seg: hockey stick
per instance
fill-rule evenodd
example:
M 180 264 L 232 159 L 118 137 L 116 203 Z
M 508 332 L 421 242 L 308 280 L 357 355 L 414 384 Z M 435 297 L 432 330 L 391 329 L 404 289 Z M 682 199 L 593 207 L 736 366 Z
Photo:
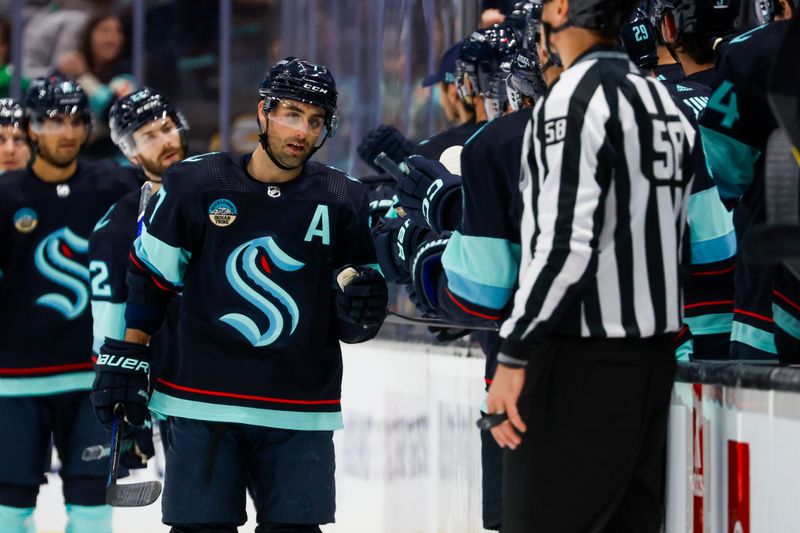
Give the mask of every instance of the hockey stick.
M 99 444 L 84 448 L 81 457 L 82 461 L 89 462 L 100 460 L 110 456 L 112 452 L 111 446 Z M 131 450 L 135 443 L 134 439 L 131 438 L 127 439 L 123 439 L 121 446 L 121 453 L 125 453 Z M 153 433 L 153 444 L 161 442 L 162 439 L 160 433 Z
M 111 444 L 110 467 L 106 490 L 106 504 L 115 507 L 140 507 L 149 505 L 155 502 L 162 492 L 162 484 L 158 481 L 151 481 L 121 485 L 117 483 L 118 473 L 122 449 L 124 417 L 124 409 L 119 405 L 115 410 L 115 414 L 113 423 Z
M 416 325 L 443 328 L 456 328 L 483 331 L 498 331 L 500 327 L 494 326 L 474 326 L 450 323 L 438 318 L 412 317 L 394 312 L 390 310 L 386 322 L 401 325 Z

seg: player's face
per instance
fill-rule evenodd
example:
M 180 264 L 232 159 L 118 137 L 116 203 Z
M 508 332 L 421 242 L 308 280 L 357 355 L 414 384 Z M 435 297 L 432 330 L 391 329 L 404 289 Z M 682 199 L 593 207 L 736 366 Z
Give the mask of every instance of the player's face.
M 16 126 L 0 126 L 0 170 L 7 171 L 20 169 L 25 167 L 30 158 L 30 149 L 26 141 L 26 137 L 24 131 Z
M 41 128 L 35 132 L 31 132 L 31 136 L 38 146 L 38 156 L 55 166 L 66 167 L 74 162 L 88 134 L 88 126 L 79 115 L 58 115 L 45 120 Z
M 132 134 L 137 153 L 131 161 L 142 166 L 146 173 L 160 177 L 169 166 L 182 160 L 186 156 L 181 142 L 181 132 L 171 117 L 163 117 L 155 120 L 141 127 Z
M 279 162 L 287 167 L 292 168 L 302 165 L 308 157 L 325 130 L 325 113 L 321 107 L 316 106 L 293 100 L 281 100 L 269 113 L 268 141 L 270 149 L 273 155 Z
M 444 113 L 447 120 L 451 122 L 457 119 L 457 115 L 450 91 L 453 90 L 458 91 L 455 88 L 455 84 L 448 84 L 444 82 L 439 82 L 439 103 Z

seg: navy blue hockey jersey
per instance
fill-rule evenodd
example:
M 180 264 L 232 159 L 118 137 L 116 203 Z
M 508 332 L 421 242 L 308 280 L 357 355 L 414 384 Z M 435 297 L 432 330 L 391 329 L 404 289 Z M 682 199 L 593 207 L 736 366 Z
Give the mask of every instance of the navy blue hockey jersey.
M 696 171 L 689 200 L 687 218 L 690 230 L 691 252 L 691 276 L 684 287 L 684 321 L 691 333 L 691 338 L 678 347 L 678 358 L 684 360 L 690 357 L 723 359 L 728 357 L 733 319 L 734 274 L 737 243 L 732 214 L 723 204 L 716 187 L 709 174 L 702 151 L 697 151 Z M 697 118 L 707 105 L 714 76 L 714 69 L 710 69 L 693 74 L 677 82 L 663 82 L 681 111 L 697 131 Z
M 654 69 L 654 73 L 659 80 L 663 82 L 677 82 L 684 78 L 685 76 L 683 69 L 680 63 L 670 63 L 672 64 L 659 65 Z
M 426 140 L 421 141 L 414 150 L 412 155 L 419 155 L 431 160 L 440 161 L 452 174 L 461 175 L 461 154 L 464 146 L 468 141 L 486 122 L 476 122 L 472 120 L 465 123 L 437 134 Z
M 766 98 L 766 84 L 783 37 L 790 21 L 766 24 L 732 39 L 725 48 L 717 64 L 716 77 L 708 105 L 699 119 L 702 142 L 710 172 L 724 202 L 730 207 L 736 205 L 734 220 L 738 238 L 745 239 L 750 228 L 766 221 L 764 194 L 764 155 L 769 134 L 778 127 Z M 756 358 L 773 359 L 776 355 L 773 333 L 774 323 L 771 309 L 772 269 L 755 267 L 739 259 L 736 266 L 735 283 L 735 303 L 731 353 L 734 358 L 751 359 Z
M 92 292 L 91 297 L 93 324 L 93 349 L 96 354 L 106 338 L 124 340 L 125 332 L 125 305 L 128 293 L 126 281 L 130 250 L 137 233 L 137 220 L 141 191 L 135 190 L 126 195 L 111 207 L 94 228 L 89 241 L 89 260 Z
M 265 184 L 254 179 L 245 171 L 249 156 L 238 162 L 226 154 L 208 154 L 184 160 L 164 173 L 162 189 L 149 202 L 140 236 L 136 239 L 128 278 L 129 292 L 126 318 L 129 327 L 137 327 L 136 313 L 157 303 L 157 291 L 182 290 L 173 354 L 164 361 L 149 408 L 160 415 L 300 430 L 333 430 L 341 427 L 340 398 L 342 364 L 339 340 L 358 343 L 377 334 L 377 328 L 361 329 L 336 319 L 334 273 L 345 264 L 375 266 L 375 255 L 368 228 L 368 202 L 363 185 L 333 168 L 309 161 L 299 177 L 285 184 Z
M 442 317 L 451 322 L 474 325 L 498 322 L 507 314 L 517 280 L 520 257 L 520 193 L 519 189 L 521 162 L 525 132 L 531 118 L 531 109 L 523 110 L 493 119 L 482 128 L 466 144 L 462 153 L 462 176 L 463 204 L 460 226 L 452 235 L 442 256 L 443 274 L 439 280 L 439 309 Z M 481 333 L 478 338 L 487 357 L 486 380 L 492 380 L 500 343 L 499 333 Z
M 63 183 L 46 183 L 35 176 L 30 168 L 7 174 L 0 181 L 0 301 L 4 302 L 0 314 L 0 396 L 27 396 L 53 394 L 74 390 L 89 390 L 92 383 L 92 322 L 89 306 L 90 269 L 87 255 L 89 237 L 93 227 L 114 202 L 129 191 L 137 188 L 136 173 L 109 160 L 100 162 L 80 161 L 76 173 Z

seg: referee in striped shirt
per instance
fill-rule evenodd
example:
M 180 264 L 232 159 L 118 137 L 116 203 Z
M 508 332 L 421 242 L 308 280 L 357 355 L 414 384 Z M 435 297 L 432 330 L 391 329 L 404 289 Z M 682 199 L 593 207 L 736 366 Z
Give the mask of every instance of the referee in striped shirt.
M 501 327 L 503 342 L 487 404 L 490 414 L 506 413 L 509 420 L 491 429 L 494 437 L 506 451 L 504 459 L 504 533 L 559 532 L 659 532 L 662 522 L 664 463 L 668 409 L 675 368 L 672 339 L 682 324 L 681 266 L 683 261 L 687 200 L 690 191 L 695 134 L 664 86 L 635 67 L 617 45 L 618 30 L 637 5 L 635 0 L 547 0 L 543 10 L 543 46 L 567 68 L 545 99 L 533 111 L 531 135 L 524 143 L 521 187 L 524 204 L 521 232 L 522 254 L 518 287 L 511 316 Z

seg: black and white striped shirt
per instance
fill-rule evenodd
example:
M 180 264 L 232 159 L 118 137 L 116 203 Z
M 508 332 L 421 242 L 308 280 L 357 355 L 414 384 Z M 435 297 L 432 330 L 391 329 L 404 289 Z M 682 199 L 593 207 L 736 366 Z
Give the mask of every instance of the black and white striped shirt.
M 585 337 L 646 337 L 679 330 L 682 323 L 682 296 L 679 276 L 686 225 L 685 218 L 693 172 L 691 158 L 696 134 L 661 83 L 636 69 L 625 54 L 609 47 L 595 47 L 564 72 L 547 97 L 534 108 L 529 136 L 523 148 L 522 194 L 525 207 L 521 226 L 522 254 L 519 281 L 512 314 L 502 327 L 501 362 L 524 364 L 532 346 L 551 333 Z

